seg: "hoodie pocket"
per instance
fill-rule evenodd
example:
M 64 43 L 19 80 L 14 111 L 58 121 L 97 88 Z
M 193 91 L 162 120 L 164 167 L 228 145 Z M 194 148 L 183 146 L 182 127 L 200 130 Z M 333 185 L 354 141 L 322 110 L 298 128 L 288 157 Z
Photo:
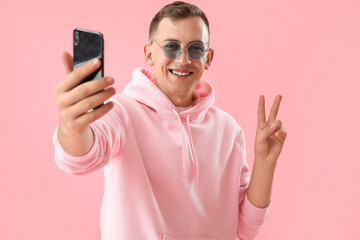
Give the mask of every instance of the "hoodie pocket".
M 161 240 L 218 240 L 218 238 L 216 236 L 212 235 L 175 235 L 163 233 L 161 236 L 162 236 Z

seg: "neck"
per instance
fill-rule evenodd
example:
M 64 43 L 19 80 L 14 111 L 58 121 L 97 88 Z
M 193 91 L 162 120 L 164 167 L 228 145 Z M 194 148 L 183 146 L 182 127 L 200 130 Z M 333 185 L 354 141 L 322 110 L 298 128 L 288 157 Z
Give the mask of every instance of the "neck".
M 156 83 L 155 83 L 160 90 L 165 94 L 176 107 L 187 107 L 192 105 L 193 99 L 193 95 L 192 91 L 187 91 L 183 94 L 179 93 L 175 93 L 166 91 L 166 89 L 161 89 L 163 88 Z M 194 92 L 194 89 L 193 90 Z
M 187 97 L 181 96 L 171 96 L 167 95 L 168 97 L 171 101 L 176 107 L 187 107 L 191 106 L 193 101 L 192 96 L 193 95 L 185 96 Z

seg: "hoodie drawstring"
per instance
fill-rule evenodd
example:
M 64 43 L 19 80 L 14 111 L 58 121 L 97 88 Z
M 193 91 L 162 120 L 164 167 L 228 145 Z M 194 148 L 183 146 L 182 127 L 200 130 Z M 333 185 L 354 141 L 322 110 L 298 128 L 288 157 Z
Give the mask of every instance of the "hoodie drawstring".
M 191 131 L 190 124 L 190 116 L 188 113 L 186 116 L 187 130 L 189 134 L 189 138 L 190 152 L 192 157 L 195 170 L 195 176 L 197 181 L 197 185 L 198 185 L 199 175 L 198 168 L 198 164 L 194 148 L 193 144 Z
M 187 175 L 190 160 L 189 159 L 189 152 L 192 159 L 195 170 L 196 183 L 198 186 L 199 179 L 198 164 L 193 144 L 191 131 L 190 124 L 190 116 L 188 113 L 186 116 L 186 130 L 183 125 L 180 117 L 174 107 L 172 110 L 177 118 L 180 127 L 182 131 L 183 137 L 183 171 L 184 175 Z
M 184 129 L 183 129 L 180 117 L 177 113 L 175 109 L 172 109 L 172 110 L 177 118 L 178 122 L 180 125 L 181 131 L 182 129 L 183 141 L 182 147 L 183 151 L 183 171 L 184 175 L 187 175 L 188 163 L 186 156 L 187 156 L 186 152 L 187 152 L 185 149 L 187 146 L 185 138 L 186 132 L 184 135 Z

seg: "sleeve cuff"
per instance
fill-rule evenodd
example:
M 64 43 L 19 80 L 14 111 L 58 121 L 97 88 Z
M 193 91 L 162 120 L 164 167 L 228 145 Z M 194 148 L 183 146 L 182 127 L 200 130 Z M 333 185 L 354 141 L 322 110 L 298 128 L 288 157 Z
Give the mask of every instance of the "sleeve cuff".
M 97 150 L 96 146 L 98 146 L 97 141 L 98 143 L 98 138 L 93 130 L 91 126 L 90 127 L 93 133 L 94 139 L 93 145 L 90 150 L 86 154 L 79 156 L 74 156 L 66 152 L 63 148 L 59 142 L 57 135 L 59 126 L 58 125 L 53 136 L 53 140 L 55 148 L 55 153 L 62 156 L 67 162 L 75 163 L 75 162 L 79 164 L 80 166 L 83 162 L 83 161 L 87 162 L 89 158 L 95 154 L 96 154 Z
M 244 199 L 242 203 L 242 215 L 246 215 L 248 220 L 255 223 L 263 223 L 266 219 L 268 215 L 270 205 L 264 208 L 259 208 L 255 206 L 248 200 L 247 194 L 246 192 Z

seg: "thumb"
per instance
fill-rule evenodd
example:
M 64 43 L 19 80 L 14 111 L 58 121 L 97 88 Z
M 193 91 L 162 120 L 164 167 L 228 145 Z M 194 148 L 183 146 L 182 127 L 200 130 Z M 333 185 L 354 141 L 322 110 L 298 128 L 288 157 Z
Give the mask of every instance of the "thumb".
M 268 126 L 263 129 L 264 139 L 266 139 L 273 134 L 281 129 L 282 125 L 282 122 L 280 120 L 276 120 L 272 125 Z
M 63 65 L 65 69 L 67 75 L 73 71 L 73 58 L 71 54 L 67 52 L 63 52 L 61 55 Z

